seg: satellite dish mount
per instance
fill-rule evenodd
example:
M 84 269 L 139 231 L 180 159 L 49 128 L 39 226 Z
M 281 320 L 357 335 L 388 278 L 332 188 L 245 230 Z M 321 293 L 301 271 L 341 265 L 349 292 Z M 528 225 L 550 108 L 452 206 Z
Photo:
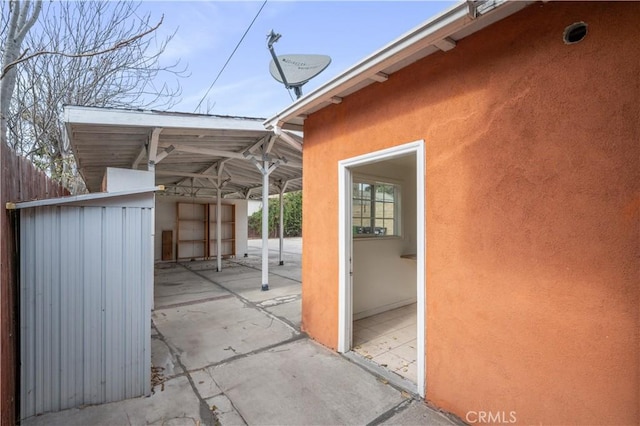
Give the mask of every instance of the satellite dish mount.
M 269 66 L 271 75 L 278 81 L 284 84 L 287 89 L 293 89 L 298 99 L 302 96 L 302 90 L 301 88 L 304 84 L 327 68 L 331 61 L 330 57 L 325 55 L 297 54 L 293 54 L 277 56 L 272 45 L 280 39 L 281 35 L 276 33 L 272 30 L 267 37 L 267 46 L 273 58 Z

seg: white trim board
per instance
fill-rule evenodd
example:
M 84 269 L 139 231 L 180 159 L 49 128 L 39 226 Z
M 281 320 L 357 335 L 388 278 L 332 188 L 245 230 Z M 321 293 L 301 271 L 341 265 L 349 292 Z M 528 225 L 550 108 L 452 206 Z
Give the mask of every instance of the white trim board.
M 417 298 L 411 298 L 392 303 L 379 307 L 365 310 L 361 312 L 353 314 L 353 321 L 356 321 L 362 319 L 382 313 L 391 310 L 399 308 L 410 305 L 417 302 Z
M 417 393 L 424 398 L 426 393 L 426 272 L 425 268 L 426 256 L 426 231 L 425 216 L 426 206 L 425 191 L 426 185 L 424 140 L 417 141 L 339 161 L 338 166 L 339 203 L 338 215 L 339 293 L 338 352 L 347 354 L 351 349 L 353 326 L 353 293 L 351 273 L 351 266 L 353 243 L 351 224 L 351 209 L 352 175 L 351 168 L 406 155 L 416 155 L 416 226 L 417 244 L 417 276 L 416 283 L 417 305 Z
M 164 128 L 203 129 L 212 129 L 238 131 L 242 130 L 253 131 L 257 134 L 264 134 L 268 133 L 263 124 L 264 119 L 260 118 L 236 117 L 181 113 L 95 107 L 89 107 L 66 105 L 64 109 L 64 121 L 67 126 L 81 124 L 94 125 Z
M 164 190 L 164 186 L 154 186 L 156 187 L 143 188 L 139 188 L 132 190 L 112 192 L 102 192 L 68 196 L 56 198 L 28 201 L 15 203 L 7 202 L 5 208 L 8 210 L 47 206 L 54 205 L 62 205 L 66 204 L 99 201 L 101 202 L 119 197 L 125 197 L 147 193 L 151 193 Z M 152 205 L 148 207 L 154 207 Z

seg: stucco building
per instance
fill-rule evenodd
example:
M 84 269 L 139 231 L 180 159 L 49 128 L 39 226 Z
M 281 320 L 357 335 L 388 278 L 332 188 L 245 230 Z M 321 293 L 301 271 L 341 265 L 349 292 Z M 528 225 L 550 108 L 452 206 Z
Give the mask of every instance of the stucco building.
M 637 424 L 640 420 L 640 262 L 640 52 L 637 2 L 508 2 L 476 8 L 463 2 L 394 41 L 268 120 L 267 125 L 304 130 L 304 174 L 303 329 L 318 342 L 344 353 L 358 352 L 364 340 L 393 339 L 393 312 L 407 305 L 414 318 L 413 359 L 406 359 L 409 368 L 394 369 L 428 401 L 472 423 L 484 421 L 553 424 Z M 366 339 L 357 338 L 359 322 L 371 333 Z M 373 364 L 380 354 L 354 357 Z M 379 367 L 390 369 L 390 361 L 380 362 Z M 387 312 L 387 320 L 372 319 Z

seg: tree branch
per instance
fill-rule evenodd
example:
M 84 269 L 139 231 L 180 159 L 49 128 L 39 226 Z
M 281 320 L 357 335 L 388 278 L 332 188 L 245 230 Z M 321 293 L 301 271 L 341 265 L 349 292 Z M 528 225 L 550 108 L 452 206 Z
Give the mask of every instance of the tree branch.
M 7 73 L 12 68 L 21 63 L 38 56 L 47 55 L 56 55 L 71 58 L 91 57 L 100 55 L 120 49 L 129 45 L 149 34 L 157 30 L 163 22 L 164 16 L 163 14 L 160 21 L 153 27 L 144 32 L 141 33 L 126 40 L 120 41 L 113 46 L 104 50 L 74 54 L 52 51 L 39 51 L 27 56 L 25 51 L 21 56 L 21 57 L 5 66 L 0 75 L 0 79 L 4 78 Z
M 39 15 L 42 8 L 42 1 L 37 1 L 33 11 L 32 11 L 31 15 L 27 20 L 27 15 L 29 12 L 31 2 L 27 1 L 24 9 L 25 16 L 24 17 L 24 21 L 21 25 L 17 38 L 19 40 L 23 40 L 27 33 L 35 23 Z

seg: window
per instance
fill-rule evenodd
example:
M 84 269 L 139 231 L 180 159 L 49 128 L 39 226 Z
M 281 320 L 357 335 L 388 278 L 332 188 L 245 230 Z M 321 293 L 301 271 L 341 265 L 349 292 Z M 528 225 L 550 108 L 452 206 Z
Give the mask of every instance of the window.
M 353 236 L 361 237 L 399 236 L 399 215 L 400 189 L 397 184 L 383 182 L 362 180 L 356 179 L 353 184 L 352 203 Z

